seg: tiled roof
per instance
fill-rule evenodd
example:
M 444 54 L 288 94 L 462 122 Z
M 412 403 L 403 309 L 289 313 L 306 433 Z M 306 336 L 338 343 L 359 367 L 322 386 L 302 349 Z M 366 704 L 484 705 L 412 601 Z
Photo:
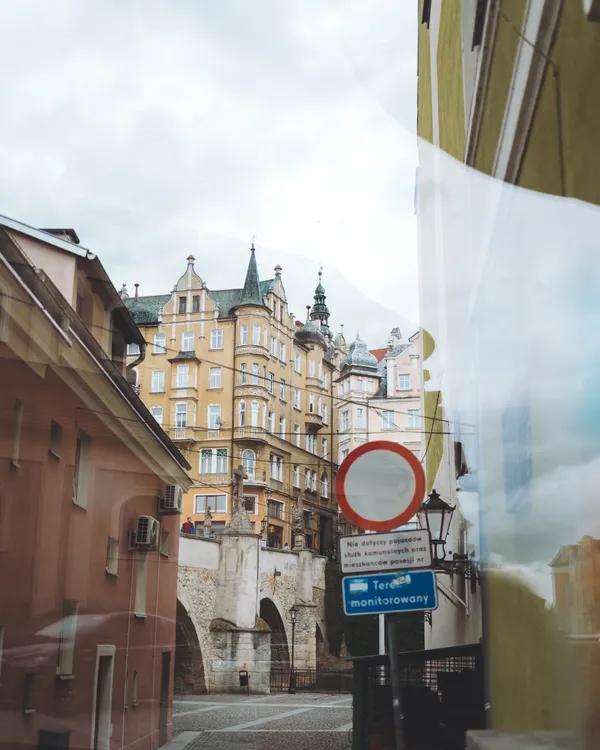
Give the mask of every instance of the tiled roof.
M 158 315 L 166 303 L 171 299 L 171 294 L 166 295 L 157 295 L 134 298 L 128 298 L 124 299 L 124 303 L 131 313 L 136 324 L 141 325 L 146 325 L 158 323 Z
M 227 289 L 225 290 L 207 290 L 207 294 L 220 308 L 220 313 L 221 317 L 227 317 L 234 308 L 242 303 L 244 290 L 240 289 Z M 271 279 L 259 282 L 260 304 L 262 304 L 262 300 L 267 296 L 269 288 L 273 287 L 275 280 Z
M 381 362 L 388 350 L 386 346 L 385 348 L 374 349 L 369 351 L 377 360 L 377 362 Z

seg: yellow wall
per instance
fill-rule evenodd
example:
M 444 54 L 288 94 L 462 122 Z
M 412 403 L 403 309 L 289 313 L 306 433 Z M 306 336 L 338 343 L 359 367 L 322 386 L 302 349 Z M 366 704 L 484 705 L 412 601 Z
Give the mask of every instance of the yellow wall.
M 456 158 L 462 160 L 464 154 L 465 136 L 462 59 L 461 0 L 444 0 L 441 5 L 441 12 L 437 56 L 439 139 L 440 147 Z
M 426 25 L 420 23 L 418 35 L 418 114 L 417 131 L 419 136 L 430 142 L 433 140 L 431 74 L 429 32 Z M 422 17 L 423 5 L 423 0 L 419 1 L 419 22 Z

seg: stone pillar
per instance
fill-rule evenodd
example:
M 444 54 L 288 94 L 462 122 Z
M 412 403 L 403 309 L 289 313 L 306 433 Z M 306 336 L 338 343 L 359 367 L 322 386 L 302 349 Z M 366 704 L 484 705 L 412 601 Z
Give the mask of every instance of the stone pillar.
M 248 670 L 250 693 L 269 694 L 270 654 L 270 631 L 258 627 L 259 565 L 259 535 L 235 529 L 237 525 L 232 522 L 228 532 L 221 537 L 220 556 L 216 591 L 215 618 L 210 624 L 211 650 L 210 689 L 215 692 L 246 692 L 246 688 L 239 685 L 239 670 Z
M 316 670 L 316 605 L 312 604 L 304 604 L 296 603 L 297 615 L 295 630 L 295 649 L 294 660 L 295 668 L 299 670 L 303 670 L 307 669 Z
M 313 604 L 313 561 L 314 557 L 312 551 L 308 549 L 302 549 L 298 551 L 298 565 L 297 574 L 296 597 L 297 604 Z

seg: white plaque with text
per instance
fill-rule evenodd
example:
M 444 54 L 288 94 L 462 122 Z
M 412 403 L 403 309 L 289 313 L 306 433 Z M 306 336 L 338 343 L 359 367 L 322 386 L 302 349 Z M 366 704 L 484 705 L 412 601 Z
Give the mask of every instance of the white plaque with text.
M 431 545 L 428 531 L 423 529 L 408 531 L 398 531 L 339 537 L 339 555 L 342 572 L 346 574 L 357 574 L 380 571 L 389 571 L 431 567 Z

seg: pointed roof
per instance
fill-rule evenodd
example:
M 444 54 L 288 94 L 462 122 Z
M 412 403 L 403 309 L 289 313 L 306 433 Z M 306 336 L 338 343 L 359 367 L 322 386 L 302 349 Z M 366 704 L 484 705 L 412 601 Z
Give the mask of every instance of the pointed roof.
M 251 254 L 249 262 L 244 285 L 239 304 L 252 304 L 264 306 L 264 302 L 261 294 L 258 270 L 255 254 L 254 241 L 251 248 Z

